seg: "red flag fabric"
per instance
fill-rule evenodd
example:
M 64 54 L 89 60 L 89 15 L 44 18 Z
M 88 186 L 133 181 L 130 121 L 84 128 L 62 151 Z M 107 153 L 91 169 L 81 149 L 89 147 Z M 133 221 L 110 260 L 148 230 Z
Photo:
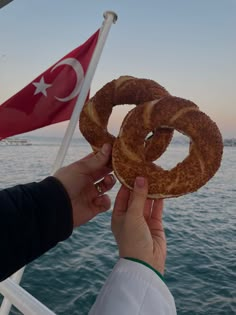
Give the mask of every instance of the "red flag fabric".
M 0 107 L 0 139 L 27 132 L 52 124 L 64 121 L 70 119 L 72 112 L 80 91 L 87 69 L 95 48 L 99 34 L 99 29 L 83 44 L 68 54 L 40 75 L 24 88 L 5 102 Z

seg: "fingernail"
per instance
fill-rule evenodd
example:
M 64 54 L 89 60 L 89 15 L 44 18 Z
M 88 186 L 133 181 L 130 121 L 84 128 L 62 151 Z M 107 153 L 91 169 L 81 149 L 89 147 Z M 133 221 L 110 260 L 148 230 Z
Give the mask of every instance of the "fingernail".
M 145 178 L 143 177 L 137 177 L 135 181 L 135 185 L 139 188 L 143 188 L 145 185 Z
M 110 152 L 110 144 L 106 143 L 102 146 L 101 152 L 105 155 L 109 154 Z
M 115 183 L 116 181 L 116 179 L 114 175 L 112 174 L 110 174 L 110 178 L 112 183 Z

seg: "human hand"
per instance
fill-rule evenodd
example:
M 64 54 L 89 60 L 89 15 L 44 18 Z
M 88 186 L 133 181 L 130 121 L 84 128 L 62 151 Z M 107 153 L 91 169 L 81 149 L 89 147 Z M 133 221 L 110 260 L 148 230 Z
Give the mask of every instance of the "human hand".
M 112 170 L 106 166 L 109 161 L 111 153 L 111 147 L 109 144 L 105 144 L 100 151 L 96 153 L 92 153 L 86 157 L 80 160 L 58 170 L 54 175 L 63 185 L 67 192 L 70 198 L 73 210 L 73 223 L 74 227 L 79 226 L 87 222 L 99 213 L 106 211 L 110 208 L 111 204 L 110 198 L 105 193 L 111 189 L 114 185 L 116 180 L 112 174 L 109 174 Z
M 135 182 L 133 192 L 124 186 L 121 186 L 116 198 L 112 218 L 112 230 L 118 245 L 120 257 L 127 257 L 139 259 L 147 263 L 162 274 L 164 274 L 165 263 L 166 259 L 166 240 L 162 222 L 163 202 L 161 199 L 157 200 L 147 199 L 148 188 L 148 184 L 146 179 L 138 177 Z

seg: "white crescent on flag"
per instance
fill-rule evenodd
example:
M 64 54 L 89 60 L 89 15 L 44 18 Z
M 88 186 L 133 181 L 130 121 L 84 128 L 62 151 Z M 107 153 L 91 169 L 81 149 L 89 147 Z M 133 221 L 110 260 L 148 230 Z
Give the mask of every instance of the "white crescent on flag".
M 78 95 L 81 89 L 84 79 L 84 71 L 81 64 L 80 63 L 77 59 L 73 58 L 67 58 L 62 60 L 54 66 L 51 70 L 51 72 L 57 68 L 59 66 L 64 65 L 68 65 L 72 67 L 76 74 L 77 81 L 74 89 L 71 93 L 71 94 L 66 97 L 62 98 L 57 97 L 55 96 L 56 99 L 62 102 L 66 102 L 72 99 Z
M 53 64 L 53 65 L 38 76 L 21 90 L 0 105 L 0 140 L 11 136 L 27 132 L 34 130 L 70 119 L 77 99 L 83 87 L 85 79 L 85 75 L 90 64 L 97 42 L 100 32 L 100 28 L 88 38 L 86 42 L 74 49 L 65 56 Z M 4 2 L 0 0 L 0 6 Z M 88 91 L 87 93 L 86 100 L 88 97 Z

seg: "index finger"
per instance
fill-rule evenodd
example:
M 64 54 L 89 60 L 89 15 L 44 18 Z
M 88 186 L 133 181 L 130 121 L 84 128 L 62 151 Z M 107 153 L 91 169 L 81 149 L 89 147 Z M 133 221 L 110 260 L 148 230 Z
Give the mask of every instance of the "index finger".
M 107 175 L 113 171 L 111 167 L 107 166 L 104 166 L 99 169 L 100 170 L 95 170 L 91 176 L 92 176 L 94 181 L 97 181 L 103 178 Z M 93 157 L 98 153 L 96 152 L 91 152 L 91 153 L 79 160 L 78 162 L 87 160 Z
M 156 199 L 155 201 L 154 199 L 153 206 L 151 216 L 151 218 L 159 221 L 162 222 L 163 209 L 163 205 L 164 205 L 163 199 Z
M 119 190 L 116 198 L 113 211 L 113 215 L 118 216 L 125 214 L 127 210 L 128 206 L 128 204 L 130 196 L 130 190 L 126 187 L 123 185 L 122 185 Z

